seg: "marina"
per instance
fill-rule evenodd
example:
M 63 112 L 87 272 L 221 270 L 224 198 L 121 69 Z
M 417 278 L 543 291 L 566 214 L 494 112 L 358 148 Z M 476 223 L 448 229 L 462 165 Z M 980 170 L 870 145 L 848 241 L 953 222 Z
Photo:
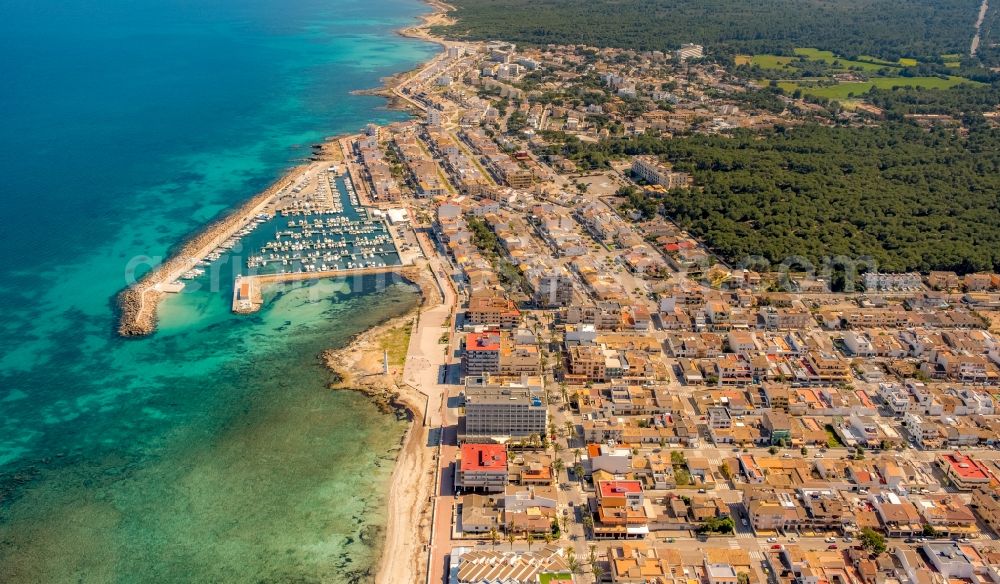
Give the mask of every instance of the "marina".
M 184 281 L 200 278 L 217 262 L 229 262 L 239 277 L 266 274 L 321 273 L 400 265 L 400 253 L 382 211 L 360 207 L 358 196 L 348 175 L 339 174 L 339 166 L 322 164 L 310 167 L 279 190 L 267 206 L 267 211 L 256 215 L 240 229 L 198 260 L 195 266 L 179 275 Z
M 155 325 L 155 309 L 163 293 L 181 293 L 189 282 L 212 279 L 209 288 L 232 292 L 235 307 L 239 304 L 245 307 L 235 312 L 254 312 L 245 308 L 249 298 L 240 296 L 241 303 L 236 302 L 237 284 L 221 274 L 231 274 L 232 278 L 271 275 L 280 277 L 298 275 L 310 278 L 336 277 L 346 271 L 368 270 L 387 271 L 391 268 L 411 264 L 421 255 L 412 231 L 399 224 L 390 225 L 389 216 L 382 210 L 361 205 L 362 200 L 345 166 L 334 160 L 323 160 L 293 169 L 278 182 L 211 226 L 184 246 L 177 255 L 144 276 L 142 281 L 120 293 L 121 316 L 118 330 L 127 335 L 148 334 Z
M 360 207 L 357 194 L 349 176 L 338 174 L 338 167 L 331 166 L 303 179 L 276 197 L 273 219 L 262 224 L 253 237 L 247 237 L 242 249 L 247 253 L 241 269 L 245 275 L 326 272 L 364 268 L 376 268 L 401 264 L 398 249 L 381 211 Z

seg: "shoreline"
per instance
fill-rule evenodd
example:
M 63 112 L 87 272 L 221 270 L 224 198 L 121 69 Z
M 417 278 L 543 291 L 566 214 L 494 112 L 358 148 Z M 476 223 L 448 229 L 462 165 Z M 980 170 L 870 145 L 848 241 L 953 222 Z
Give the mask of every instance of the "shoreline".
M 434 507 L 429 502 L 434 499 L 438 450 L 429 447 L 430 437 L 426 419 L 430 406 L 429 395 L 405 382 L 401 386 L 423 397 L 423 416 L 419 405 L 411 410 L 412 421 L 403 439 L 403 445 L 395 462 L 386 499 L 387 515 L 385 534 L 379 556 L 375 580 L 376 584 L 402 584 L 430 580 L 431 556 L 426 551 L 432 544 Z M 431 12 L 421 16 L 420 22 L 397 31 L 402 36 L 439 44 L 446 55 L 449 42 L 430 33 L 429 27 L 437 23 L 447 23 L 446 15 L 453 7 L 440 0 L 421 0 L 432 8 Z M 410 344 L 407 350 L 407 361 L 413 352 L 422 313 L 447 302 L 446 295 L 432 272 L 433 285 L 422 279 L 420 304 L 414 310 L 417 316 L 410 333 Z M 430 60 L 411 70 L 384 79 L 381 90 L 387 92 L 388 106 L 422 112 L 410 101 L 397 92 L 397 88 L 407 77 L 424 68 L 440 57 L 440 53 Z
M 276 193 L 291 183 L 296 175 L 304 171 L 306 167 L 300 165 L 290 169 L 266 189 L 187 237 L 171 252 L 168 258 L 117 294 L 115 302 L 118 312 L 117 334 L 125 338 L 146 336 L 155 331 L 158 322 L 157 307 L 166 293 L 161 286 L 175 280 L 196 265 L 198 260 L 242 228 L 247 222 L 269 203 Z
M 324 350 L 318 357 L 326 368 L 340 379 L 328 387 L 330 391 L 350 390 L 366 394 L 384 413 L 404 412 L 410 421 L 400 444 L 386 495 L 387 514 L 384 537 L 379 550 L 375 582 L 391 584 L 421 581 L 429 574 L 429 547 L 433 519 L 431 515 L 437 451 L 429 446 L 429 429 L 425 423 L 429 406 L 429 395 L 403 380 L 403 371 L 412 352 L 421 314 L 446 302 L 446 296 L 426 259 L 400 272 L 402 277 L 419 288 L 420 299 L 415 307 L 402 316 L 390 319 L 358 334 L 341 348 Z M 230 237 L 271 202 L 274 196 L 308 168 L 308 164 L 300 164 L 288 170 L 264 190 L 193 233 L 168 253 L 169 257 L 116 295 L 115 304 L 118 311 L 117 333 L 126 339 L 152 334 L 157 328 L 157 306 L 167 293 L 162 288 L 196 265 L 199 259 Z M 417 23 L 395 30 L 398 35 L 437 44 L 442 49 L 431 58 L 408 70 L 383 78 L 379 87 L 351 92 L 384 97 L 390 109 L 409 112 L 416 117 L 424 111 L 398 89 L 408 78 L 442 58 L 453 43 L 429 33 L 430 26 L 450 23 L 445 15 L 453 7 L 439 0 L 420 0 L 432 8 L 430 12 L 420 15 Z M 372 349 L 383 336 L 399 326 L 412 326 L 403 364 L 391 375 L 370 372 Z M 313 147 L 312 161 L 339 158 L 339 141 L 354 134 L 343 134 L 329 137 Z
M 427 446 L 429 428 L 425 422 L 430 405 L 429 395 L 403 380 L 403 371 L 410 354 L 423 313 L 444 303 L 445 299 L 426 262 L 401 274 L 407 281 L 419 288 L 419 303 L 405 314 L 388 320 L 358 334 L 340 349 L 325 351 L 319 356 L 325 367 L 340 379 L 329 386 L 331 390 L 360 392 L 372 399 L 383 412 L 405 411 L 410 423 L 400 442 L 400 449 L 395 461 L 386 498 L 387 513 L 384 538 L 379 553 L 375 582 L 388 584 L 414 582 L 413 575 L 425 573 L 428 567 L 426 554 L 422 552 L 430 542 L 431 507 L 427 503 L 434 493 L 433 470 L 436 459 L 435 451 Z M 403 364 L 385 374 L 380 367 L 383 351 L 381 341 L 387 335 L 402 326 L 410 327 Z
M 196 266 L 198 260 L 231 236 L 267 205 L 277 192 L 292 183 L 297 175 L 306 171 L 309 164 L 305 163 L 290 168 L 264 190 L 184 238 L 177 247 L 169 250 L 167 258 L 133 283 L 128 285 L 115 296 L 114 305 L 118 313 L 116 331 L 119 336 L 126 338 L 147 336 L 156 330 L 158 320 L 157 307 L 167 292 L 161 287 L 177 280 L 180 275 Z M 352 93 L 377 95 L 387 100 L 387 108 L 408 112 L 416 116 L 424 111 L 397 93 L 396 88 L 408 76 L 425 68 L 445 52 L 440 52 L 411 69 L 382 79 L 380 88 L 356 90 Z M 446 52 L 449 42 L 430 33 L 427 27 L 448 21 L 441 18 L 453 7 L 439 0 L 420 0 L 432 8 L 431 12 L 421 15 L 418 23 L 396 30 L 399 36 L 423 40 L 437 44 Z M 339 159 L 339 141 L 356 134 L 347 133 L 328 137 L 312 147 L 313 153 L 308 162 Z

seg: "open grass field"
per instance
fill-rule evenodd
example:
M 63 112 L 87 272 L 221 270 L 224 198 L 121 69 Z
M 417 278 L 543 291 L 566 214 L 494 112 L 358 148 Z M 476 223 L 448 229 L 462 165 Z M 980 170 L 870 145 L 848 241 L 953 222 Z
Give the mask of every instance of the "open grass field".
M 763 69 L 780 69 L 788 66 L 788 64 L 796 59 L 795 57 L 764 54 L 762 55 L 755 55 L 748 58 L 751 65 L 755 65 Z
M 873 77 L 868 81 L 821 84 L 822 79 L 803 79 L 795 81 L 779 81 L 778 85 L 790 94 L 799 88 L 805 94 L 839 100 L 847 100 L 853 97 L 859 97 L 874 87 L 882 89 L 908 85 L 913 87 L 946 89 L 965 82 L 974 83 L 964 78 L 953 75 L 947 78 L 935 77 L 913 77 L 892 76 L 888 77 Z M 918 65 L 918 60 L 909 58 L 901 58 L 896 63 L 865 55 L 853 60 L 839 57 L 834 52 L 812 48 L 794 48 L 795 57 L 769 54 L 743 55 L 737 57 L 737 64 L 749 64 L 758 66 L 762 69 L 779 70 L 793 69 L 795 61 L 802 59 L 824 63 L 831 66 L 830 71 L 837 73 L 852 71 L 860 71 L 868 74 L 879 71 L 885 74 L 887 69 L 899 69 Z M 956 68 L 961 64 L 957 60 L 947 64 Z M 957 55 L 941 55 L 946 58 L 961 57 Z
M 949 54 L 944 54 L 940 56 L 945 66 L 951 68 L 959 68 L 961 65 L 962 54 L 954 53 Z
M 379 339 L 379 348 L 388 352 L 389 364 L 394 367 L 402 367 L 405 362 L 405 358 L 408 350 L 413 322 L 408 322 L 404 324 L 387 330 Z
M 822 62 L 830 65 L 837 63 L 837 70 L 846 71 L 853 70 L 876 71 L 890 67 L 899 67 L 912 61 L 915 66 L 916 60 L 901 59 L 899 64 L 871 57 L 863 56 L 856 60 L 839 57 L 834 52 L 810 48 L 794 48 L 795 56 L 787 56 L 770 54 L 740 55 L 736 57 L 736 65 L 744 64 L 755 65 L 763 69 L 784 69 L 792 67 L 792 63 L 801 59 L 805 59 L 809 61 Z
M 875 71 L 883 69 L 887 67 L 898 67 L 899 65 L 882 60 L 873 58 L 862 58 L 865 60 L 852 60 L 839 57 L 831 51 L 825 51 L 812 48 L 796 48 L 795 53 L 810 60 L 832 64 L 838 62 L 843 70 L 860 69 L 866 71 Z
M 947 89 L 962 83 L 977 83 L 961 77 L 951 76 L 946 79 L 937 77 L 894 77 L 874 78 L 866 82 L 850 82 L 827 86 L 810 85 L 811 81 L 799 82 L 782 81 L 777 84 L 789 94 L 800 88 L 803 93 L 820 97 L 840 100 L 860 96 L 874 87 L 882 89 L 889 89 L 899 86 L 909 86 L 925 88 Z
M 901 64 L 881 59 L 872 56 L 866 55 L 859 55 L 857 59 L 859 61 L 890 66 L 895 66 Z

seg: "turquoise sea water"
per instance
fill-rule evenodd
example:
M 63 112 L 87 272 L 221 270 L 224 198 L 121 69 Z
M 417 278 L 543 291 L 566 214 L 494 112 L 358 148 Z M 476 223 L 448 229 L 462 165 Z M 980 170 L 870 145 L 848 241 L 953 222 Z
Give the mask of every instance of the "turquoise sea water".
M 324 390 L 328 378 L 316 355 L 380 320 L 405 312 L 417 301 L 414 289 L 403 283 L 321 282 L 275 294 L 262 313 L 246 318 L 229 314 L 229 294 L 203 291 L 175 296 L 161 306 L 161 329 L 148 339 L 125 341 L 114 337 L 113 296 L 124 285 L 127 266 L 137 256 L 161 257 L 185 235 L 262 188 L 324 137 L 403 117 L 376 98 L 348 94 L 428 58 L 437 48 L 393 34 L 426 9 L 412 0 L 0 0 L 0 191 L 5 208 L 0 243 L 0 582 L 367 582 L 379 551 L 385 486 L 405 423 L 378 411 L 359 395 Z

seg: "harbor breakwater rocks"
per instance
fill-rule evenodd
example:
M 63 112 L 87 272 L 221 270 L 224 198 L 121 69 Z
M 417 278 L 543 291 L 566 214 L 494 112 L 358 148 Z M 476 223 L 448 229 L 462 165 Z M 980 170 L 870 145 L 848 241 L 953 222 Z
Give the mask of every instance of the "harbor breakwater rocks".
M 294 183 L 295 179 L 306 170 L 304 165 L 291 170 L 267 189 L 247 201 L 220 219 L 210 224 L 177 248 L 170 257 L 117 295 L 118 322 L 117 333 L 124 337 L 144 336 L 154 332 L 157 324 L 157 306 L 165 294 L 159 287 L 175 281 L 184 273 L 196 266 L 198 262 L 241 229 L 258 214 L 266 211 L 269 204 L 280 191 Z

